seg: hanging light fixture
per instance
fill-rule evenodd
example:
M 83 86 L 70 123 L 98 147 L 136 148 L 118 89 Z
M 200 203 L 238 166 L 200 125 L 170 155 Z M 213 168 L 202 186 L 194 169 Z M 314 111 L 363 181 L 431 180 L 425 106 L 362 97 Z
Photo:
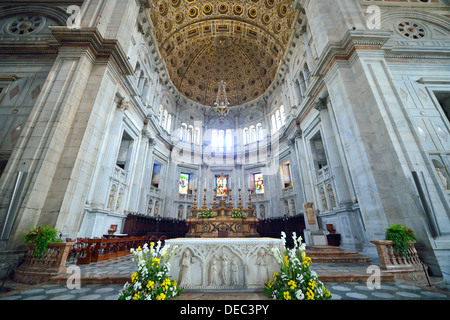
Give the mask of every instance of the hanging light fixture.
M 214 103 L 216 107 L 216 111 L 219 116 L 220 120 L 223 120 L 229 113 L 229 101 L 227 100 L 226 91 L 226 85 L 224 81 L 220 81 L 218 87 L 218 93 L 217 98 L 215 103 Z

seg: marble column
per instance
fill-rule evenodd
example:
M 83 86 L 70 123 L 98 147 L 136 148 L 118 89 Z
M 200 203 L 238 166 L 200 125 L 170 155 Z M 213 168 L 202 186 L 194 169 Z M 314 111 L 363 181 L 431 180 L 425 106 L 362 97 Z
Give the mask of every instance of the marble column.
M 331 107 L 328 97 L 324 98 L 320 98 L 317 100 L 315 108 L 320 112 L 321 125 L 325 147 L 327 151 L 327 156 L 335 187 L 335 202 L 338 207 L 349 205 L 353 203 L 349 185 L 344 170 L 340 156 L 340 154 L 336 144 L 336 138 L 331 121 L 328 109 Z

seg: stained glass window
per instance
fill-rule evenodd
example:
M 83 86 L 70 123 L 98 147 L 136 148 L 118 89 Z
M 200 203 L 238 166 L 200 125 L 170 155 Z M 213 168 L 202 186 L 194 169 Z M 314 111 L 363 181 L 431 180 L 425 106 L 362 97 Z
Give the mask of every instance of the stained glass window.
M 264 192 L 264 187 L 263 174 L 261 173 L 259 173 L 254 175 L 255 185 L 255 190 L 256 194 L 263 194 Z
M 227 196 L 227 177 L 222 176 L 218 176 L 216 177 L 217 185 L 216 183 L 217 196 Z
M 183 173 L 181 173 L 180 176 L 179 189 L 179 193 L 182 194 L 188 194 L 189 186 L 189 174 Z

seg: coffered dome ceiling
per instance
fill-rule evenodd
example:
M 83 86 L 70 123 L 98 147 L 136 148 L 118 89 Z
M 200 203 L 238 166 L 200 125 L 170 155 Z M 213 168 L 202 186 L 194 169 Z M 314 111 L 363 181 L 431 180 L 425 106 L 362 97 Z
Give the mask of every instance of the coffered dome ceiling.
M 292 8 L 292 0 L 256 0 L 236 1 L 228 0 L 206 1 L 184 0 L 160 0 L 153 2 L 155 6 L 150 11 L 154 29 L 154 34 L 162 56 L 165 61 L 171 80 L 180 93 L 189 99 L 205 105 L 213 106 L 217 96 L 218 84 L 222 79 L 226 83 L 228 100 L 232 106 L 249 102 L 261 96 L 272 83 L 285 53 L 297 16 L 297 11 Z

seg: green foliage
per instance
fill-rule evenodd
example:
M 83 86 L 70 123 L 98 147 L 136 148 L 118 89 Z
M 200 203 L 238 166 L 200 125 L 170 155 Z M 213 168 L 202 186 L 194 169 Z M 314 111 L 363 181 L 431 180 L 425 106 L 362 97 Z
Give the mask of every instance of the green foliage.
M 25 245 L 35 245 L 33 256 L 38 260 L 42 259 L 47 251 L 49 243 L 58 243 L 63 241 L 57 237 L 59 232 L 55 229 L 48 226 L 42 226 L 42 225 L 37 228 L 32 226 L 30 231 L 25 235 L 23 239 Z
M 397 225 L 392 225 L 386 230 L 385 239 L 394 242 L 394 249 L 405 258 L 408 258 L 408 250 L 410 246 L 410 243 L 416 241 L 416 237 L 411 229 L 400 224 L 395 224 Z

